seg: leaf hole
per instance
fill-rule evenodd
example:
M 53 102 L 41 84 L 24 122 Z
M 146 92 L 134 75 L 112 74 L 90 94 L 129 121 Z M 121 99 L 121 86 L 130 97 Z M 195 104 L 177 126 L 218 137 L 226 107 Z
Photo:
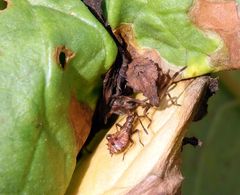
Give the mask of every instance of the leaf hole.
M 0 0 L 0 11 L 3 10 L 5 10 L 7 8 L 8 4 L 9 3 L 5 0 Z
M 69 62 L 75 55 L 76 54 L 69 49 L 64 46 L 60 46 L 56 48 L 55 56 L 56 60 L 57 63 L 62 70 L 66 69 L 66 67 L 69 63 Z
M 65 69 L 66 61 L 66 54 L 64 52 L 60 52 L 59 57 L 59 63 L 62 69 Z

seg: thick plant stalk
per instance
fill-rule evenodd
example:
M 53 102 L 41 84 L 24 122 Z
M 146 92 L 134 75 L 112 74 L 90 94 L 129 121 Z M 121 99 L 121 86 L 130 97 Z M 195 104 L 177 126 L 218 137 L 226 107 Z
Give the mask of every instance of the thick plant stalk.
M 162 100 L 159 108 L 151 108 L 148 115 L 153 121 L 148 129 L 148 135 L 145 134 L 140 124 L 136 124 L 136 129 L 140 129 L 140 139 L 144 144 L 144 148 L 139 142 L 137 133 L 132 136 L 135 144 L 128 150 L 123 161 L 123 154 L 114 155 L 111 157 L 106 145 L 107 140 L 104 138 L 95 151 L 84 159 L 80 161 L 73 177 L 72 182 L 69 188 L 69 194 L 117 194 L 177 194 L 180 190 L 183 179 L 180 170 L 180 157 L 182 145 L 182 140 L 186 132 L 186 128 L 191 121 L 203 98 L 210 81 L 210 77 L 201 77 L 196 79 L 188 80 L 180 82 L 170 93 L 173 98 L 176 98 L 178 105 L 173 105 L 169 99 Z M 150 122 L 145 118 L 142 122 L 146 128 Z M 115 125 L 110 129 L 109 133 L 117 132 Z M 126 121 L 121 117 L 118 122 L 120 123 Z

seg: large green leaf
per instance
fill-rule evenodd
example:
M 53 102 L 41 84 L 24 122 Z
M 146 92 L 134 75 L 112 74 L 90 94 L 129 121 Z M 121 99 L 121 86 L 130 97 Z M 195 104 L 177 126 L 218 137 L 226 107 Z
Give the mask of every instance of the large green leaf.
M 240 165 L 240 146 L 239 142 L 240 134 L 240 126 L 239 122 L 240 114 L 240 105 L 238 99 L 238 97 L 229 92 L 234 85 L 239 88 L 239 73 L 227 73 L 228 76 L 222 74 L 223 82 L 228 84 L 230 80 L 235 80 L 230 87 L 221 87 L 216 96 L 209 101 L 209 113 L 202 121 L 192 124 L 189 133 L 190 135 L 194 135 L 200 138 L 203 142 L 203 147 L 197 150 L 189 147 L 185 147 L 183 154 L 183 172 L 185 179 L 183 187 L 183 194 L 199 195 L 206 194 L 217 194 L 221 195 L 230 194 L 240 194 L 238 178 L 240 170 L 239 163 Z
M 157 50 L 161 56 L 169 63 L 176 66 L 186 66 L 188 67 L 184 73 L 184 77 L 190 77 L 205 74 L 214 71 L 214 67 L 210 60 L 209 56 L 217 52 L 223 45 L 221 39 L 214 33 L 207 33 L 201 30 L 195 25 L 193 23 L 188 13 L 188 12 L 192 5 L 193 1 L 191 0 L 181 0 L 183 1 L 175 0 L 151 0 L 147 1 L 143 0 L 105 0 L 105 8 L 108 21 L 113 28 L 116 28 L 125 23 L 131 24 L 134 31 L 134 35 L 137 43 L 140 47 L 147 48 L 153 48 Z
M 93 109 L 99 92 L 100 82 L 100 77 L 113 63 L 116 53 L 116 47 L 112 40 L 105 30 L 84 5 L 81 1 L 75 0 L 62 1 L 52 0 L 10 0 L 7 8 L 0 11 L 0 120 L 0 194 L 63 194 L 69 182 L 75 166 L 75 159 L 77 151 L 73 128 L 70 123 L 68 112 L 71 97 L 75 95 L 78 101 L 86 104 Z M 57 62 L 57 58 L 62 58 L 56 55 L 56 48 L 64 46 L 76 54 L 68 64 L 62 69 Z

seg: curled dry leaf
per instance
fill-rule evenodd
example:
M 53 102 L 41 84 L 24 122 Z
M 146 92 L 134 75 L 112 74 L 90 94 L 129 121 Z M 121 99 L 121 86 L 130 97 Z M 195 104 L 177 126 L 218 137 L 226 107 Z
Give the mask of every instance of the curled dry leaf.
M 134 134 L 132 137 L 135 144 L 127 151 L 124 161 L 121 154 L 111 156 L 106 146 L 107 140 L 104 138 L 93 153 L 80 160 L 75 172 L 67 194 L 156 194 L 174 194 L 179 191 L 183 178 L 180 171 L 180 154 L 182 142 L 187 126 L 192 119 L 202 97 L 209 84 L 209 77 L 200 77 L 200 78 L 179 82 L 177 86 L 171 91 L 171 97 L 177 97 L 178 102 L 181 106 L 174 105 L 167 99 L 163 100 L 158 109 L 150 109 L 148 115 L 153 120 L 148 130 L 148 136 L 144 133 L 139 123 L 135 128 L 140 130 L 140 138 L 144 145 L 144 147 L 139 143 L 137 134 Z M 147 127 L 149 121 L 143 118 L 143 124 Z M 116 127 L 114 125 L 109 132 L 112 133 L 116 131 Z M 121 123 L 125 121 L 124 116 L 117 121 Z

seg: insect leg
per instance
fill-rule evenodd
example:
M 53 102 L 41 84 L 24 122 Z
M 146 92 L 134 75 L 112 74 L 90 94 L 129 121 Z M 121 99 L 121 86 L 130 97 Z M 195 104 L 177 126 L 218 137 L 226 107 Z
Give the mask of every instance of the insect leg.
M 145 117 L 149 120 L 149 124 L 148 124 L 147 128 L 149 128 L 152 122 L 152 120 L 147 114 L 148 110 L 150 109 L 150 105 L 149 105 L 147 106 L 146 106 L 143 113 Z
M 138 115 L 138 117 L 145 117 L 149 120 L 149 124 L 148 124 L 147 128 L 149 128 L 152 122 L 152 120 L 147 114 L 147 112 L 149 108 L 145 109 L 144 108 L 143 115 Z M 144 128 L 144 127 L 143 126 L 143 128 Z
M 174 89 L 177 85 L 177 83 L 171 83 L 171 84 L 168 89 L 167 92 L 169 92 Z
M 116 123 L 117 132 L 118 130 L 119 132 L 118 127 L 121 129 L 123 126 L 118 123 Z
M 167 93 L 167 95 L 170 99 L 171 103 L 176 106 L 181 106 L 181 105 L 177 103 L 177 98 L 173 98 L 170 94 L 171 93 Z
M 133 131 L 132 134 L 137 133 L 138 133 L 138 138 L 140 143 L 144 148 L 144 145 L 142 141 L 141 140 L 140 135 L 140 131 L 141 130 L 137 129 Z M 131 142 L 133 142 L 133 141 L 130 137 Z
M 145 133 L 148 134 L 148 132 L 146 128 L 144 126 L 142 122 L 139 117 L 141 116 L 137 115 L 137 119 L 138 119 Z
M 134 143 L 132 139 L 130 137 L 130 142 L 131 142 L 129 146 L 123 154 L 122 160 L 124 160 L 126 154 L 133 145 Z

